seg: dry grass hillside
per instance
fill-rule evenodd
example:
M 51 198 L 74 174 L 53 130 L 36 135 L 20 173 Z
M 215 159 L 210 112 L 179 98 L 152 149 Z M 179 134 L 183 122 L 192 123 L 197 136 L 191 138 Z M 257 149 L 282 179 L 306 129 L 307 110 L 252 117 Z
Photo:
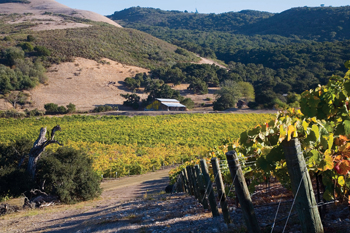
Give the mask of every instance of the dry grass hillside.
M 107 59 L 103 59 L 107 64 L 102 64 L 92 60 L 81 58 L 76 58 L 74 62 L 67 62 L 52 66 L 48 70 L 47 74 L 48 78 L 48 84 L 39 86 L 30 91 L 32 104 L 31 108 L 36 108 L 43 109 L 46 103 L 53 103 L 64 106 L 70 103 L 75 104 L 78 110 L 85 111 L 90 110 L 99 105 L 122 105 L 125 99 L 120 94 L 133 93 L 123 86 L 123 82 L 126 77 L 131 77 L 140 72 L 148 72 L 149 70 L 142 68 L 133 66 L 129 66 Z M 215 88 L 209 90 L 209 94 L 203 95 L 194 95 L 187 89 L 188 85 L 183 84 L 174 87 L 174 89 L 179 90 L 182 95 L 193 99 L 198 106 L 212 103 L 207 98 L 214 99 Z M 0 103 L 0 109 L 5 107 L 9 109 L 10 105 Z M 147 97 L 146 93 L 138 92 L 142 99 Z
M 47 74 L 49 78 L 47 85 L 41 85 L 30 91 L 34 109 L 35 108 L 43 109 L 45 103 L 55 103 L 61 105 L 65 105 L 72 103 L 76 105 L 77 109 L 82 110 L 89 110 L 94 108 L 95 106 L 108 104 L 113 105 L 122 104 L 125 99 L 119 95 L 130 92 L 124 88 L 122 83 L 126 77 L 130 77 L 141 72 L 149 72 L 146 69 L 133 66 L 129 66 L 107 59 L 102 59 L 111 64 L 102 64 L 95 61 L 82 58 L 76 58 L 74 62 L 66 62 L 50 67 Z M 143 99 L 148 96 L 146 95 L 142 94 Z
M 16 3 L 4 3 L 0 4 L 0 14 L 24 14 L 27 16 L 19 18 L 15 18 L 8 23 L 15 23 L 28 22 L 35 23 L 39 24 L 31 29 L 36 30 L 44 30 L 63 29 L 68 28 L 87 27 L 91 25 L 80 23 L 73 23 L 75 22 L 68 23 L 64 21 L 63 17 L 55 16 L 50 15 L 53 14 L 61 14 L 100 22 L 104 22 L 108 23 L 117 27 L 121 27 L 120 25 L 104 16 L 101 15 L 94 12 L 82 10 L 74 9 L 68 7 L 53 0 L 30 0 L 30 4 Z

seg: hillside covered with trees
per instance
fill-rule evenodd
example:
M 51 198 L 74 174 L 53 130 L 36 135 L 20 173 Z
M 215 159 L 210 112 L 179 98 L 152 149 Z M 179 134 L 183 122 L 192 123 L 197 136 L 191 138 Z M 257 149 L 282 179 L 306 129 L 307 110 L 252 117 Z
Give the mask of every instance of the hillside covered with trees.
M 174 11 L 163 11 L 158 9 L 135 7 L 116 12 L 109 17 L 124 26 L 134 28 L 145 32 L 205 57 L 217 59 L 224 61 L 229 69 L 227 79 L 237 81 L 250 82 L 254 86 L 256 94 L 256 102 L 265 107 L 270 107 L 274 105 L 276 98 L 283 102 L 288 101 L 281 95 L 295 92 L 299 94 L 306 89 L 314 88 L 319 84 L 326 84 L 332 74 L 344 75 L 345 71 L 344 62 L 349 59 L 350 49 L 349 45 L 350 27 L 348 23 L 349 19 L 349 6 L 344 7 L 307 7 L 293 8 L 278 14 L 246 10 L 238 12 L 231 12 L 219 14 L 205 14 Z

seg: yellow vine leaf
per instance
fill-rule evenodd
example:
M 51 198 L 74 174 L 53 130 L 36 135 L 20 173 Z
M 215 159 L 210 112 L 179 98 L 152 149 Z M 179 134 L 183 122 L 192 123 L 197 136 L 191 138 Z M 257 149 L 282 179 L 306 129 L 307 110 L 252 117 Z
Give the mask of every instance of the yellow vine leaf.
M 279 142 L 282 142 L 285 138 L 287 133 L 284 128 L 283 125 L 280 125 L 280 131 Z
M 326 151 L 324 155 L 325 155 L 324 161 L 323 159 L 320 163 L 319 170 L 324 171 L 328 170 L 332 170 L 334 167 L 333 159 L 331 155 L 331 150 L 329 149 L 327 150 Z
M 293 125 L 289 125 L 287 131 L 287 136 L 288 134 L 287 141 L 290 141 L 292 137 L 292 133 L 296 130 L 295 129 Z

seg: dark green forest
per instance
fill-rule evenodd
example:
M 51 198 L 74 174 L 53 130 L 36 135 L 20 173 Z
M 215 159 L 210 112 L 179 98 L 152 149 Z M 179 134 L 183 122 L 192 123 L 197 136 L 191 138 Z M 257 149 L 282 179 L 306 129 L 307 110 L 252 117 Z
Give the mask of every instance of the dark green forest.
M 346 70 L 343 64 L 350 58 L 350 26 L 349 22 L 350 12 L 350 6 L 343 7 L 305 7 L 293 8 L 278 14 L 248 10 L 237 12 L 231 12 L 219 14 L 205 14 L 174 11 L 163 11 L 159 9 L 135 7 L 116 12 L 109 17 L 124 26 L 137 29 L 145 32 L 202 56 L 220 60 L 226 63 L 229 71 L 219 71 L 230 75 L 223 75 L 229 80 L 251 82 L 256 90 L 256 102 L 267 101 L 263 106 L 267 107 L 273 105 L 272 100 L 281 95 L 294 92 L 298 93 L 328 82 L 329 77 L 334 74 L 343 75 Z M 200 79 L 210 85 L 218 85 L 218 83 L 208 82 L 200 76 L 192 76 Z M 286 102 L 284 98 L 280 97 L 281 102 Z M 226 79 L 219 78 L 219 83 Z

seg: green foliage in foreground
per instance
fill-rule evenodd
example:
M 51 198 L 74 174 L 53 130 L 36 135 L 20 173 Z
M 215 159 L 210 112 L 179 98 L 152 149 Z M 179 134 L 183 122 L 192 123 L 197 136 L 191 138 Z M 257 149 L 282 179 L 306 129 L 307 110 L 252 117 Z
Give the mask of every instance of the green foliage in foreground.
M 18 168 L 19 162 L 23 156 L 28 154 L 33 144 L 30 140 L 24 139 L 20 139 L 8 145 L 0 144 L 0 200 L 6 198 L 19 196 L 26 191 L 33 189 L 40 189 L 45 181 L 44 191 L 49 194 L 56 195 L 63 203 L 72 203 L 92 199 L 100 195 L 101 191 L 99 186 L 100 182 L 100 178 L 92 168 L 92 159 L 81 151 L 65 147 L 60 148 L 55 152 L 44 152 L 38 163 L 36 180 L 32 180 L 30 176 L 26 171 L 27 161 L 25 160 L 22 166 Z
M 55 153 L 49 152 L 39 162 L 38 167 L 40 168 L 37 175 L 37 179 L 41 181 L 45 180 L 45 191 L 59 196 L 60 200 L 65 203 L 73 203 L 79 201 L 83 201 L 92 199 L 100 195 L 101 191 L 100 187 L 100 177 L 92 170 L 92 159 L 88 158 L 86 154 L 74 149 L 65 147 L 61 147 Z
M 62 130 L 56 139 L 63 143 L 70 141 L 75 142 L 96 142 L 108 144 L 112 144 L 117 143 L 121 145 L 127 145 L 134 144 L 152 147 L 154 145 L 169 145 L 198 146 L 205 146 L 208 148 L 221 144 L 223 140 L 228 138 L 235 139 L 239 138 L 240 133 L 258 124 L 271 120 L 274 116 L 270 114 L 176 114 L 176 115 L 150 116 L 135 116 L 131 118 L 124 116 L 106 116 L 102 117 L 94 116 L 77 116 L 51 117 L 16 119 L 0 119 L 0 141 L 7 143 L 22 137 L 32 140 L 36 137 L 41 127 L 45 126 L 51 128 L 57 125 L 61 126 Z

